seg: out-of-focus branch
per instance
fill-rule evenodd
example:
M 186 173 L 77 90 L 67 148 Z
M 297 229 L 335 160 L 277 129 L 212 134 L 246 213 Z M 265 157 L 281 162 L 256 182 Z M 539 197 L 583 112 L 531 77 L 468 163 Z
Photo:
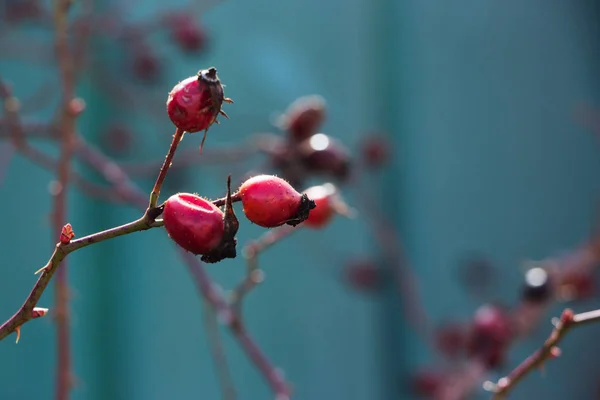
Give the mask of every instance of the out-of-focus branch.
M 244 297 L 257 285 L 263 281 L 263 272 L 259 269 L 258 262 L 258 258 L 259 254 L 297 230 L 298 227 L 293 227 L 288 225 L 284 225 L 266 232 L 257 240 L 246 245 L 243 250 L 243 255 L 246 261 L 247 267 L 246 275 L 244 279 L 233 291 L 231 295 L 230 302 L 235 311 L 238 313 L 238 317 L 241 318 L 241 308 Z

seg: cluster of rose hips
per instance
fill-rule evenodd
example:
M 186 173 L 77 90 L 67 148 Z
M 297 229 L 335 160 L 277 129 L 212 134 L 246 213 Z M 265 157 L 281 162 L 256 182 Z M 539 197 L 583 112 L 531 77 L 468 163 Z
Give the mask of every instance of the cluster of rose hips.
M 236 241 L 235 236 L 240 226 L 232 206 L 233 200 L 242 202 L 244 215 L 252 222 L 264 228 L 275 228 L 285 224 L 295 226 L 304 222 L 307 226 L 317 228 L 324 227 L 339 208 L 341 202 L 334 184 L 326 184 L 309 188 L 302 193 L 298 192 L 284 179 L 271 175 L 260 175 L 251 178 L 242 183 L 238 191 L 232 195 L 229 180 L 223 211 L 212 202 L 195 194 L 187 193 L 179 193 L 172 196 L 162 205 L 162 216 L 165 228 L 171 238 L 180 246 L 186 250 L 202 257 L 203 261 L 211 263 L 218 262 L 226 258 L 236 258 Z M 166 106 L 169 117 L 178 130 L 190 133 L 204 131 L 201 147 L 212 124 L 218 123 L 217 116 L 228 116 L 222 109 L 223 102 L 233 103 L 225 96 L 216 68 L 209 68 L 178 83 L 169 94 Z

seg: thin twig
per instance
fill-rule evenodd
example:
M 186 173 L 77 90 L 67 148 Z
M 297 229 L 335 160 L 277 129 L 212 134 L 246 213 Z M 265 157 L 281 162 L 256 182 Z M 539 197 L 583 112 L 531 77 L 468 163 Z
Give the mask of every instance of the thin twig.
M 0 326 L 0 340 L 17 330 L 22 325 L 33 318 L 32 312 L 47 286 L 56 271 L 58 266 L 70 253 L 88 246 L 94 244 L 121 236 L 162 226 L 159 221 L 149 224 L 146 218 L 142 218 L 120 226 L 96 233 L 74 240 L 67 244 L 58 243 L 51 257 L 45 266 L 39 270 L 41 274 L 29 295 L 17 313 Z
M 246 245 L 243 250 L 243 255 L 246 261 L 247 269 L 245 277 L 232 292 L 230 298 L 230 303 L 236 312 L 241 319 L 241 308 L 243 299 L 254 287 L 262 282 L 263 278 L 263 273 L 258 266 L 258 255 L 265 250 L 297 230 L 297 228 L 288 225 L 284 225 L 275 229 L 267 231 L 258 239 Z
M 202 303 L 204 314 L 205 325 L 207 332 L 209 346 L 214 363 L 216 373 L 221 390 L 223 400 L 235 400 L 237 396 L 234 384 L 230 373 L 228 364 L 220 334 L 217 314 L 210 304 L 204 298 Z
M 504 399 L 508 394 L 523 378 L 535 369 L 542 366 L 545 361 L 555 357 L 560 354 L 557 346 L 570 329 L 586 324 L 600 321 L 600 310 L 596 310 L 575 315 L 571 309 L 565 309 L 560 318 L 555 321 L 555 327 L 549 337 L 539 349 L 527 358 L 510 373 L 506 376 L 502 378 L 495 384 L 487 382 L 487 388 L 494 393 L 493 399 L 496 400 Z
M 185 132 L 181 129 L 177 128 L 174 135 L 169 149 L 161 168 L 151 193 L 149 203 L 148 210 L 154 209 L 157 205 L 162 185 L 170 167 L 175 153 L 179 144 L 183 137 Z

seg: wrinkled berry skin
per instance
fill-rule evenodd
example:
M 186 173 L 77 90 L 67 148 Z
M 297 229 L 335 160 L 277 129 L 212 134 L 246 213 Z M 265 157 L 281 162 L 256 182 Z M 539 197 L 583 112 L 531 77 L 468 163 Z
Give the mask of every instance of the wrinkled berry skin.
M 181 247 L 186 250 L 197 255 L 205 255 L 211 253 L 220 243 L 224 233 L 223 212 L 217 207 L 210 202 L 196 195 L 187 193 L 181 193 L 171 196 L 165 203 L 163 214 L 162 213 L 165 228 L 170 237 Z
M 178 83 L 170 92 L 167 101 L 167 111 L 170 119 L 176 127 L 187 132 L 192 133 L 206 130 L 214 123 L 218 123 L 217 118 L 219 114 L 227 116 L 221 109 L 223 102 L 232 102 L 224 97 L 223 87 L 219 79 L 215 68 L 210 68 L 207 70 L 202 70 L 195 76 L 190 77 Z
M 304 192 L 308 197 L 315 202 L 316 208 L 310 212 L 310 215 L 304 223 L 304 225 L 315 229 L 321 229 L 328 225 L 333 216 L 336 214 L 335 203 L 337 200 L 337 188 L 332 184 L 328 183 L 325 184 L 308 188 Z
M 244 212 L 247 218 L 252 222 L 262 227 L 271 228 L 287 224 L 294 226 L 305 220 L 309 215 L 310 210 L 315 207 L 314 202 L 305 195 L 300 194 L 286 181 L 280 178 L 270 175 L 259 175 L 245 181 L 241 186 L 238 193 L 241 197 Z

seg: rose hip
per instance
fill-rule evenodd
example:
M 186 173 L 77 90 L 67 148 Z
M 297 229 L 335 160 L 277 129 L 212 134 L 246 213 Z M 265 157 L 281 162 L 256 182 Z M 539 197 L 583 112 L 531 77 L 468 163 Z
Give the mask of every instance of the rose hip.
M 163 214 L 164 227 L 169 235 L 179 246 L 192 253 L 199 255 L 203 255 L 208 254 L 218 246 L 224 234 L 223 213 L 220 209 L 207 200 L 200 197 L 194 194 L 186 193 L 181 193 L 171 196 L 165 203 Z
M 166 103 L 168 115 L 175 126 L 179 129 L 187 132 L 192 133 L 204 130 L 205 134 L 202 140 L 201 149 L 204 142 L 208 129 L 214 123 L 218 123 L 217 118 L 219 114 L 227 118 L 227 114 L 221 109 L 223 102 L 232 103 L 232 100 L 224 97 L 223 87 L 219 79 L 215 68 L 199 71 L 196 76 L 192 76 L 178 83 L 170 92 Z
M 270 228 L 288 224 L 294 226 L 304 221 L 309 215 L 310 210 L 315 207 L 315 203 L 305 195 L 299 193 L 286 181 L 275 176 L 269 175 L 259 175 L 245 181 L 241 186 L 239 190 L 245 215 L 252 222 L 263 227 Z

